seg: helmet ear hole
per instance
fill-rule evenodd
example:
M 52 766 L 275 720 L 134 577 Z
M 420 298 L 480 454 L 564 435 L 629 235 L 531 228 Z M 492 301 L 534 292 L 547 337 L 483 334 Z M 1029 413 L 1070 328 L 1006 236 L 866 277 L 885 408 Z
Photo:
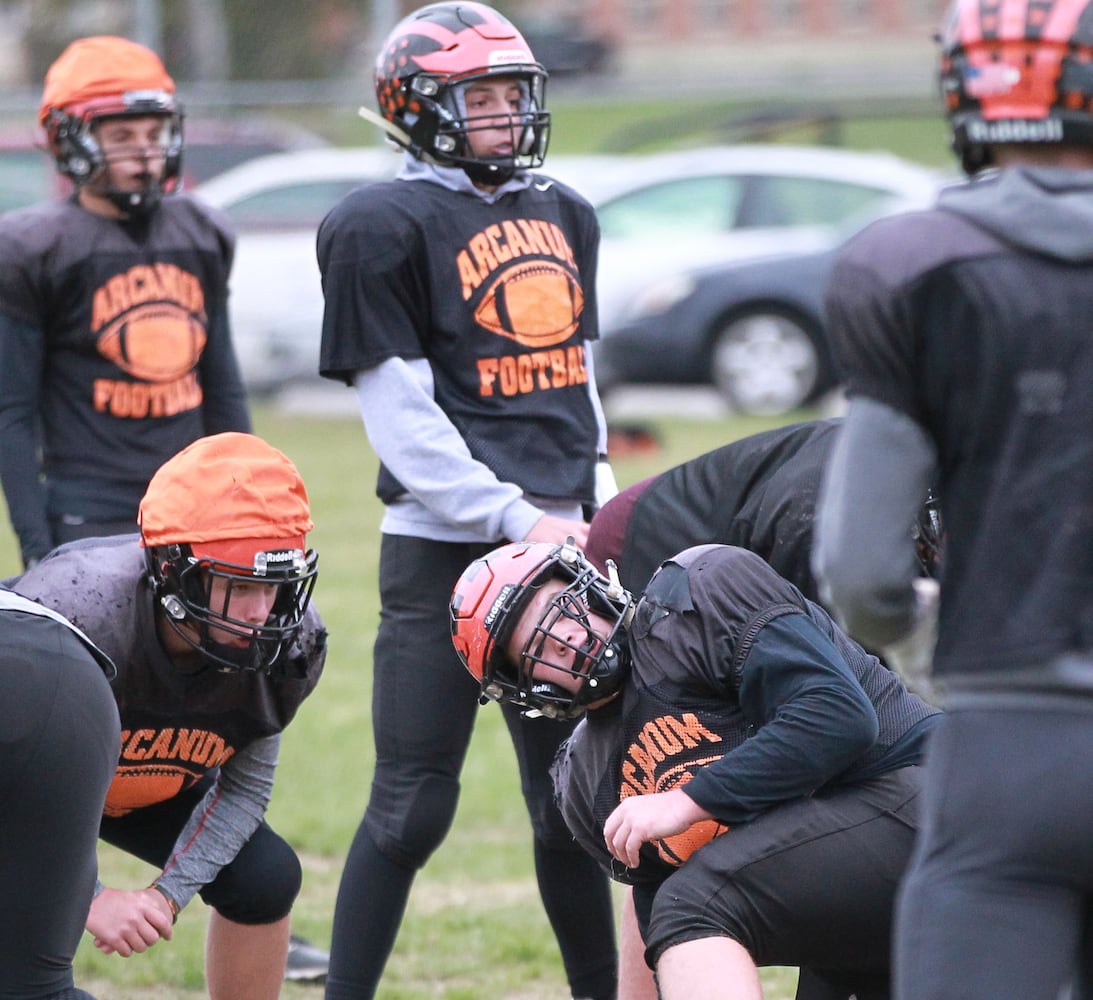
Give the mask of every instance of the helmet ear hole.
M 101 150 L 84 124 L 77 119 L 60 111 L 52 110 L 46 125 L 49 148 L 54 158 L 58 171 L 78 185 L 85 182 L 101 170 L 103 166 Z

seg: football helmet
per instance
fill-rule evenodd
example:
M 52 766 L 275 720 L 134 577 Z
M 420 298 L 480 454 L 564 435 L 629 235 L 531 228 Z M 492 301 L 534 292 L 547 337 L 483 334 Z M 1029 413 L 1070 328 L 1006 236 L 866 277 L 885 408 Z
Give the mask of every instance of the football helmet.
M 306 546 L 306 532 L 312 528 L 306 491 L 297 470 L 288 458 L 254 435 L 232 432 L 201 438 L 164 464 L 154 475 L 141 503 L 138 516 L 148 575 L 161 616 L 187 645 L 201 654 L 203 666 L 215 665 L 222 670 L 272 672 L 301 627 L 317 577 L 317 554 Z M 265 621 L 242 617 L 234 608 L 255 584 L 275 587 Z
M 424 6 L 398 23 L 384 42 L 376 61 L 374 79 L 377 103 L 386 131 L 393 141 L 417 158 L 442 165 L 462 167 L 475 182 L 501 184 L 518 170 L 536 168 L 543 163 L 548 145 L 550 116 L 544 105 L 547 74 L 514 24 L 485 4 L 470 2 L 444 2 Z M 468 133 L 498 127 L 498 116 L 469 116 L 463 96 L 469 82 L 498 77 L 513 78 L 521 85 L 520 111 L 506 119 L 512 132 L 512 154 L 500 157 L 477 157 L 470 147 Z
M 950 9 L 939 40 L 941 44 L 940 85 L 951 130 L 953 148 L 969 176 L 990 164 L 989 145 L 1017 143 L 1093 143 L 1093 0 L 956 0 Z
M 480 685 L 483 704 L 489 700 L 514 703 L 528 708 L 528 713 L 557 718 L 572 718 L 582 714 L 590 703 L 604 699 L 617 691 L 630 665 L 625 634 L 633 615 L 634 599 L 616 580 L 603 577 L 575 545 L 521 542 L 505 544 L 469 565 L 455 586 L 450 605 L 453 644 L 461 660 Z M 518 622 L 539 589 L 550 580 L 560 580 L 565 586 L 543 607 L 532 632 L 515 662 L 507 648 Z M 537 664 L 545 664 L 578 677 L 581 683 L 575 692 L 532 676 Z M 559 642 L 574 653 L 571 666 L 552 662 L 545 649 L 548 639 Z M 553 631 L 561 623 L 578 623 L 584 639 L 578 644 Z M 606 632 L 597 632 L 589 616 L 590 611 L 610 623 Z
M 183 111 L 176 101 L 174 83 L 157 55 L 145 47 L 120 37 L 96 36 L 78 40 L 69 45 L 48 70 L 38 117 L 58 171 L 80 186 L 94 183 L 102 185 L 102 193 L 127 216 L 148 215 L 158 204 L 164 192 L 174 190 L 181 172 Z M 160 177 L 150 177 L 144 187 L 136 191 L 123 191 L 111 186 L 107 158 L 97 137 L 97 125 L 105 119 L 154 116 L 164 119 L 160 142 L 164 163 Z

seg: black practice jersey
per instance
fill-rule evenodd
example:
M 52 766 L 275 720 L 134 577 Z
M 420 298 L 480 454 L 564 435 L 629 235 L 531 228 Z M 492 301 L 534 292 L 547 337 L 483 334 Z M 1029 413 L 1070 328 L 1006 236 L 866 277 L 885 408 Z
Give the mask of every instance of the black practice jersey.
M 434 376 L 434 396 L 475 457 L 499 477 L 538 497 L 592 502 L 598 429 L 588 389 L 587 341 L 597 336 L 595 282 L 599 230 L 592 207 L 571 189 L 541 177 L 525 189 L 504 195 L 494 203 L 426 181 L 399 180 L 366 186 L 347 196 L 324 221 L 318 234 L 318 254 L 326 303 L 320 369 L 322 375 L 351 383 L 355 374 L 392 358 L 428 359 Z M 377 493 L 388 502 L 404 490 L 382 469 Z
M 947 536 L 942 578 L 941 622 L 934 670 L 939 674 L 980 674 L 1015 671 L 1041 664 L 1064 652 L 1093 649 L 1093 321 L 1093 245 L 1087 223 L 1073 214 L 1082 204 L 1093 205 L 1093 172 L 1011 170 L 944 195 L 937 210 L 882 220 L 858 235 L 846 246 L 831 282 L 828 305 L 837 356 L 850 394 L 879 401 L 916 421 L 936 444 L 940 469 L 940 496 Z
M 624 797 L 669 790 L 684 784 L 695 801 L 728 827 L 750 821 L 777 805 L 827 787 L 854 784 L 920 761 L 927 733 L 941 715 L 905 688 L 897 677 L 836 627 L 829 616 L 753 553 L 734 546 L 702 545 L 679 553 L 659 569 L 639 603 L 627 636 L 632 672 L 620 699 L 588 714 L 560 757 L 555 771 L 563 812 L 577 839 L 625 882 L 662 879 L 670 863 L 662 845 L 645 844 L 638 871 L 623 871 L 612 863 L 601 834 L 606 818 Z
M 119 815 L 172 797 L 229 760 L 253 741 L 282 732 L 318 681 L 326 656 L 326 634 L 314 605 L 310 606 L 298 639 L 288 651 L 277 677 L 255 672 L 223 672 L 211 667 L 188 675 L 173 665 L 157 638 L 151 585 L 145 571 L 145 554 L 136 535 L 75 542 L 61 546 L 22 576 L 6 582 L 11 589 L 64 615 L 102 648 L 118 667 L 113 687 L 121 718 L 122 744 L 117 774 L 107 797 L 106 814 Z
M 0 407 L 4 440 L 0 447 L 0 472 L 13 520 L 28 551 L 24 532 L 45 531 L 45 512 L 38 486 L 37 444 L 49 490 L 50 513 L 69 513 L 91 520 L 135 519 L 137 506 L 150 477 L 165 460 L 204 434 L 250 430 L 245 396 L 229 334 L 225 299 L 235 240 L 219 215 L 187 196 L 168 196 L 147 220 L 119 221 L 87 212 L 70 199 L 14 211 L 0 218 Z
M 757 553 L 812 600 L 818 598 L 810 564 L 814 514 L 821 475 L 842 420 L 834 419 L 796 424 L 752 435 L 694 458 L 630 488 L 637 495 L 624 528 L 620 551 L 608 554 L 617 561 L 623 586 L 638 595 L 662 561 L 693 545 L 714 542 L 735 545 Z

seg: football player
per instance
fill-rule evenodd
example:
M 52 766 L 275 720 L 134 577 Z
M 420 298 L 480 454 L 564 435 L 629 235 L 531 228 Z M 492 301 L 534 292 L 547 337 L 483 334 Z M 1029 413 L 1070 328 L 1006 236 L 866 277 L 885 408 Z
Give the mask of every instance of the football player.
M 4 994 L 26 1000 L 95 1000 L 74 986 L 72 961 L 83 932 L 95 884 L 97 836 L 105 798 L 116 765 L 119 740 L 118 711 L 107 680 L 117 672 L 109 658 L 61 615 L 0 587 L 0 783 L 3 820 L 0 824 L 0 878 L 7 904 L 0 908 L 0 959 Z
M 47 72 L 38 118 L 57 169 L 75 185 L 70 197 L 10 212 L 0 221 L 0 479 L 24 564 L 31 565 L 57 544 L 77 538 L 134 532 L 139 501 L 157 466 L 203 434 L 251 430 L 245 397 L 231 341 L 226 311 L 227 283 L 235 241 L 224 217 L 185 195 L 174 194 L 183 153 L 182 114 L 172 80 L 155 52 L 121 37 L 99 36 L 76 40 L 63 51 Z
M 893 530 L 936 465 L 947 536 L 933 677 L 948 711 L 932 742 L 925 780 L 923 835 L 901 897 L 896 940 L 897 994 L 902 1000 L 978 997 L 1053 1000 L 1076 973 L 1092 968 L 1088 917 L 1093 907 L 1093 797 L 1081 791 L 1093 770 L 1093 397 L 1093 128 L 1093 4 L 1088 0 L 956 0 L 940 37 L 940 82 L 954 149 L 971 180 L 944 191 L 934 209 L 875 223 L 845 244 L 830 284 L 828 310 L 835 352 L 847 381 L 850 408 L 823 485 L 817 533 L 817 571 L 850 632 L 873 645 L 907 640 L 931 614 L 914 590 L 915 559 L 906 538 Z
M 841 632 L 823 611 L 755 554 L 735 546 L 702 544 L 664 561 L 637 602 L 618 582 L 601 575 L 573 544 L 508 543 L 468 566 L 451 598 L 452 642 L 484 698 L 557 719 L 585 716 L 555 768 L 562 811 L 577 841 L 617 879 L 633 885 L 636 908 L 662 1000 L 761 1000 L 757 966 L 798 965 L 808 972 L 798 997 L 879 1000 L 887 996 L 892 898 L 914 840 L 919 786 L 917 763 L 939 712 L 904 688 L 898 677 Z
M 810 564 L 815 507 L 823 470 L 843 422 L 839 418 L 798 423 L 750 435 L 703 454 L 622 490 L 593 515 L 584 556 L 604 574 L 613 561 L 624 589 L 639 595 L 663 559 L 693 545 L 714 542 L 736 545 L 756 553 L 811 600 L 819 600 Z M 643 959 L 630 896 L 627 892 L 620 929 L 619 1000 L 656 1000 L 656 987 Z M 942 533 L 935 500 L 931 493 L 921 507 L 911 533 L 917 540 L 923 574 L 933 577 L 939 564 Z
M 593 207 L 575 191 L 538 172 L 546 154 L 551 120 L 545 102 L 546 74 L 514 24 L 483 3 L 445 2 L 422 7 L 399 22 L 379 49 L 374 78 L 379 122 L 404 159 L 397 180 L 361 187 L 336 206 L 320 226 L 317 248 L 325 298 L 320 373 L 354 387 L 368 439 L 382 462 L 376 493 L 385 505 L 379 570 L 382 616 L 374 648 L 372 712 L 377 757 L 368 805 L 347 858 L 336 903 L 327 1000 L 372 998 L 393 945 L 415 875 L 442 842 L 455 815 L 461 770 L 478 709 L 478 693 L 451 648 L 446 604 L 466 563 L 505 540 L 587 538 L 584 512 L 597 501 L 597 458 L 606 451 L 606 427 L 596 390 L 589 341 L 597 337 L 595 286 L 599 231 Z M 613 1000 L 616 958 L 610 882 L 574 842 L 554 803 L 548 765 L 573 725 L 565 721 L 527 720 L 512 707 L 505 709 L 532 826 L 536 876 L 573 997 Z
M 85 539 L 62 545 L 9 584 L 15 591 L 65 615 L 109 655 L 118 668 L 113 688 L 121 715 L 122 745 L 100 826 L 100 838 L 154 866 L 159 872 L 149 887 L 130 889 L 99 886 L 86 926 L 100 951 L 127 957 L 171 937 L 172 925 L 195 895 L 210 906 L 205 976 L 211 1000 L 271 1000 L 280 993 L 289 941 L 290 912 L 302 880 L 297 853 L 265 823 L 282 733 L 318 681 L 326 657 L 326 632 L 310 599 L 317 575 L 317 554 L 305 544 L 312 524 L 306 490 L 295 466 L 284 454 L 253 435 L 232 432 L 201 438 L 164 464 L 153 477 L 140 504 L 140 535 Z

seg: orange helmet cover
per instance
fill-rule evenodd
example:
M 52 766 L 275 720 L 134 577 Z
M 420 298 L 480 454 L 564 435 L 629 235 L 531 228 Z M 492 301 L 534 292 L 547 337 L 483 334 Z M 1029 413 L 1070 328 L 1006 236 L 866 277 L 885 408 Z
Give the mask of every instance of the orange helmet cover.
M 177 543 L 190 545 L 195 556 L 242 564 L 252 563 L 255 552 L 276 549 L 306 549 L 305 536 L 314 526 L 310 516 L 308 496 L 298 469 L 287 456 L 254 434 L 228 432 L 200 438 L 162 465 L 152 478 L 138 511 L 143 546 L 152 547 Z
M 106 97 L 118 97 L 131 91 L 158 91 L 174 94 L 175 85 L 157 54 L 143 45 L 115 36 L 93 36 L 73 41 L 47 70 L 43 95 L 38 116 L 39 122 L 44 125 L 51 111 L 55 109 L 79 113 L 78 109 L 89 102 Z

